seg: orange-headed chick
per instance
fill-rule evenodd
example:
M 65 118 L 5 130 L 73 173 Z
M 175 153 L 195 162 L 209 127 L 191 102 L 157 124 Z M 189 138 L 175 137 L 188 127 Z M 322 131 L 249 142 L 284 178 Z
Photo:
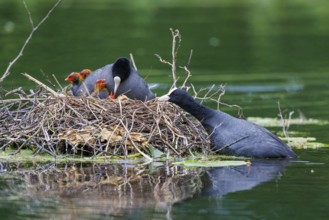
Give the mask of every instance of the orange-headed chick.
M 92 71 L 88 69 L 84 69 L 80 72 L 73 72 L 67 76 L 68 77 L 64 80 L 72 84 L 71 86 L 71 90 L 74 96 L 80 96 L 81 92 L 81 91 L 78 90 L 83 82 Z
M 94 87 L 94 88 L 93 96 L 103 99 L 105 99 L 109 97 L 109 91 L 107 87 L 106 83 L 104 79 L 98 79 L 95 84 Z
M 86 77 L 89 76 L 92 72 L 92 70 L 88 69 L 83 69 L 80 73 L 80 79 L 82 79 L 82 81 L 86 79 L 84 78 L 88 78 Z
M 69 81 L 67 82 L 71 83 L 71 88 L 70 88 L 74 96 L 78 96 L 78 88 L 80 87 L 81 83 L 84 80 L 82 80 L 79 72 L 73 72 L 67 76 L 65 80 L 65 81 Z

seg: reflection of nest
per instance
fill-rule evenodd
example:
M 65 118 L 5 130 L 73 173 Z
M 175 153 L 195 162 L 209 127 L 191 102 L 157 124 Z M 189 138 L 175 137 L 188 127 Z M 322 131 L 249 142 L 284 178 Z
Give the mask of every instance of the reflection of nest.
M 71 167 L 63 169 L 48 169 L 40 171 L 33 170 L 29 171 L 17 171 L 23 178 L 27 189 L 20 192 L 33 198 L 44 197 L 45 193 L 49 196 L 59 196 L 70 204 L 75 208 L 84 207 L 82 212 L 89 213 L 94 211 L 89 207 L 99 207 L 104 214 L 124 214 L 125 210 L 133 208 L 153 207 L 162 208 L 190 197 L 200 192 L 202 185 L 201 178 L 203 171 L 186 171 L 179 167 L 171 167 L 169 172 L 163 167 L 158 167 L 151 175 L 148 167 L 141 167 L 118 165 L 95 165 L 93 166 L 84 166 L 84 168 Z
M 145 153 L 145 146 L 151 145 L 161 150 L 165 147 L 171 149 L 174 153 L 179 155 L 183 154 L 192 147 L 199 149 L 208 149 L 207 135 L 200 123 L 195 119 L 186 115 L 179 108 L 169 104 L 160 103 L 155 100 L 144 102 L 124 98 L 113 100 L 109 99 L 105 100 L 90 98 L 78 98 L 70 96 L 56 97 L 47 92 L 40 92 L 28 98 L 24 98 L 0 101 L 0 118 L 2 122 L 0 126 L 0 145 L 5 146 L 12 145 L 21 146 L 33 146 L 52 155 L 57 155 L 61 153 L 83 153 L 87 155 L 95 155 L 101 153 L 113 155 L 125 155 L 142 151 Z

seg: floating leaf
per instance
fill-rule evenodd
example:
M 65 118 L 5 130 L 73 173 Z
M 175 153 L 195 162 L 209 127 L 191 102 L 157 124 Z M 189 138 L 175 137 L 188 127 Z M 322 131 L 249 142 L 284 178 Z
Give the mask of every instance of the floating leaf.
M 270 118 L 252 117 L 248 117 L 247 120 L 262 126 L 269 127 L 282 127 L 282 122 L 280 119 L 276 118 Z M 289 120 L 285 120 L 285 126 L 289 125 L 287 124 L 294 125 L 312 125 L 310 124 L 321 125 L 328 124 L 329 122 L 324 120 L 313 119 L 311 118 L 307 119 L 303 118 L 293 118 Z
M 323 147 L 329 146 L 328 145 L 318 142 L 316 142 L 316 138 L 314 137 L 289 137 L 288 140 L 286 138 L 282 138 L 288 142 L 288 146 L 289 145 L 295 148 L 304 149 L 313 148 L 311 149 Z
M 188 160 L 184 160 L 186 161 L 172 163 L 178 165 L 183 165 L 187 167 L 221 167 L 234 166 L 238 166 L 247 165 L 247 162 L 243 161 L 233 161 L 227 160 L 219 161 L 221 160 L 213 161 L 204 161 Z
M 164 152 L 161 151 L 154 147 L 155 146 L 149 145 L 149 148 L 148 146 L 151 156 L 154 158 L 158 158 L 164 155 Z

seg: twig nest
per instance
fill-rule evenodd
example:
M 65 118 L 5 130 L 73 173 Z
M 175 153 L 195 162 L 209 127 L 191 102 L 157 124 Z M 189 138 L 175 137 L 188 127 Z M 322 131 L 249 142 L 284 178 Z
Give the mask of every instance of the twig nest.
M 209 149 L 209 143 L 206 132 L 198 121 L 177 107 L 169 103 L 164 103 L 154 100 L 143 102 L 122 96 L 115 100 L 109 99 L 104 100 L 92 98 L 79 98 L 71 96 L 65 96 L 49 97 L 47 91 L 27 99 L 16 99 L 0 101 L 0 116 L 3 121 L 0 126 L 0 142 L 3 147 L 14 144 L 21 147 L 28 146 L 36 147 L 53 155 L 63 154 L 73 154 L 81 152 L 88 155 L 107 154 L 122 156 L 138 152 L 148 153 L 147 147 L 150 145 L 162 151 L 172 150 L 176 154 L 182 155 L 191 149 L 196 150 Z

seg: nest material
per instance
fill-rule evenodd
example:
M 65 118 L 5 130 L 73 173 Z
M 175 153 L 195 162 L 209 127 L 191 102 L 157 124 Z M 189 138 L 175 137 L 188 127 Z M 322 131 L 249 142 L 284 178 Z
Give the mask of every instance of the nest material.
M 81 154 L 94 156 L 99 154 L 125 156 L 131 154 L 140 153 L 147 157 L 152 156 L 148 149 L 152 146 L 164 152 L 168 149 L 178 155 L 183 155 L 191 149 L 195 150 L 208 149 L 210 145 L 205 131 L 200 123 L 194 118 L 176 106 L 169 103 L 162 103 L 155 100 L 144 102 L 123 98 L 114 100 L 110 99 L 103 100 L 89 97 L 83 98 L 78 98 L 71 96 L 54 97 L 52 93 L 44 91 L 28 98 L 5 100 L 0 100 L 0 143 L 3 148 L 10 145 L 18 145 L 18 150 L 25 146 L 34 146 L 39 151 L 44 151 L 54 156 L 62 154 Z

